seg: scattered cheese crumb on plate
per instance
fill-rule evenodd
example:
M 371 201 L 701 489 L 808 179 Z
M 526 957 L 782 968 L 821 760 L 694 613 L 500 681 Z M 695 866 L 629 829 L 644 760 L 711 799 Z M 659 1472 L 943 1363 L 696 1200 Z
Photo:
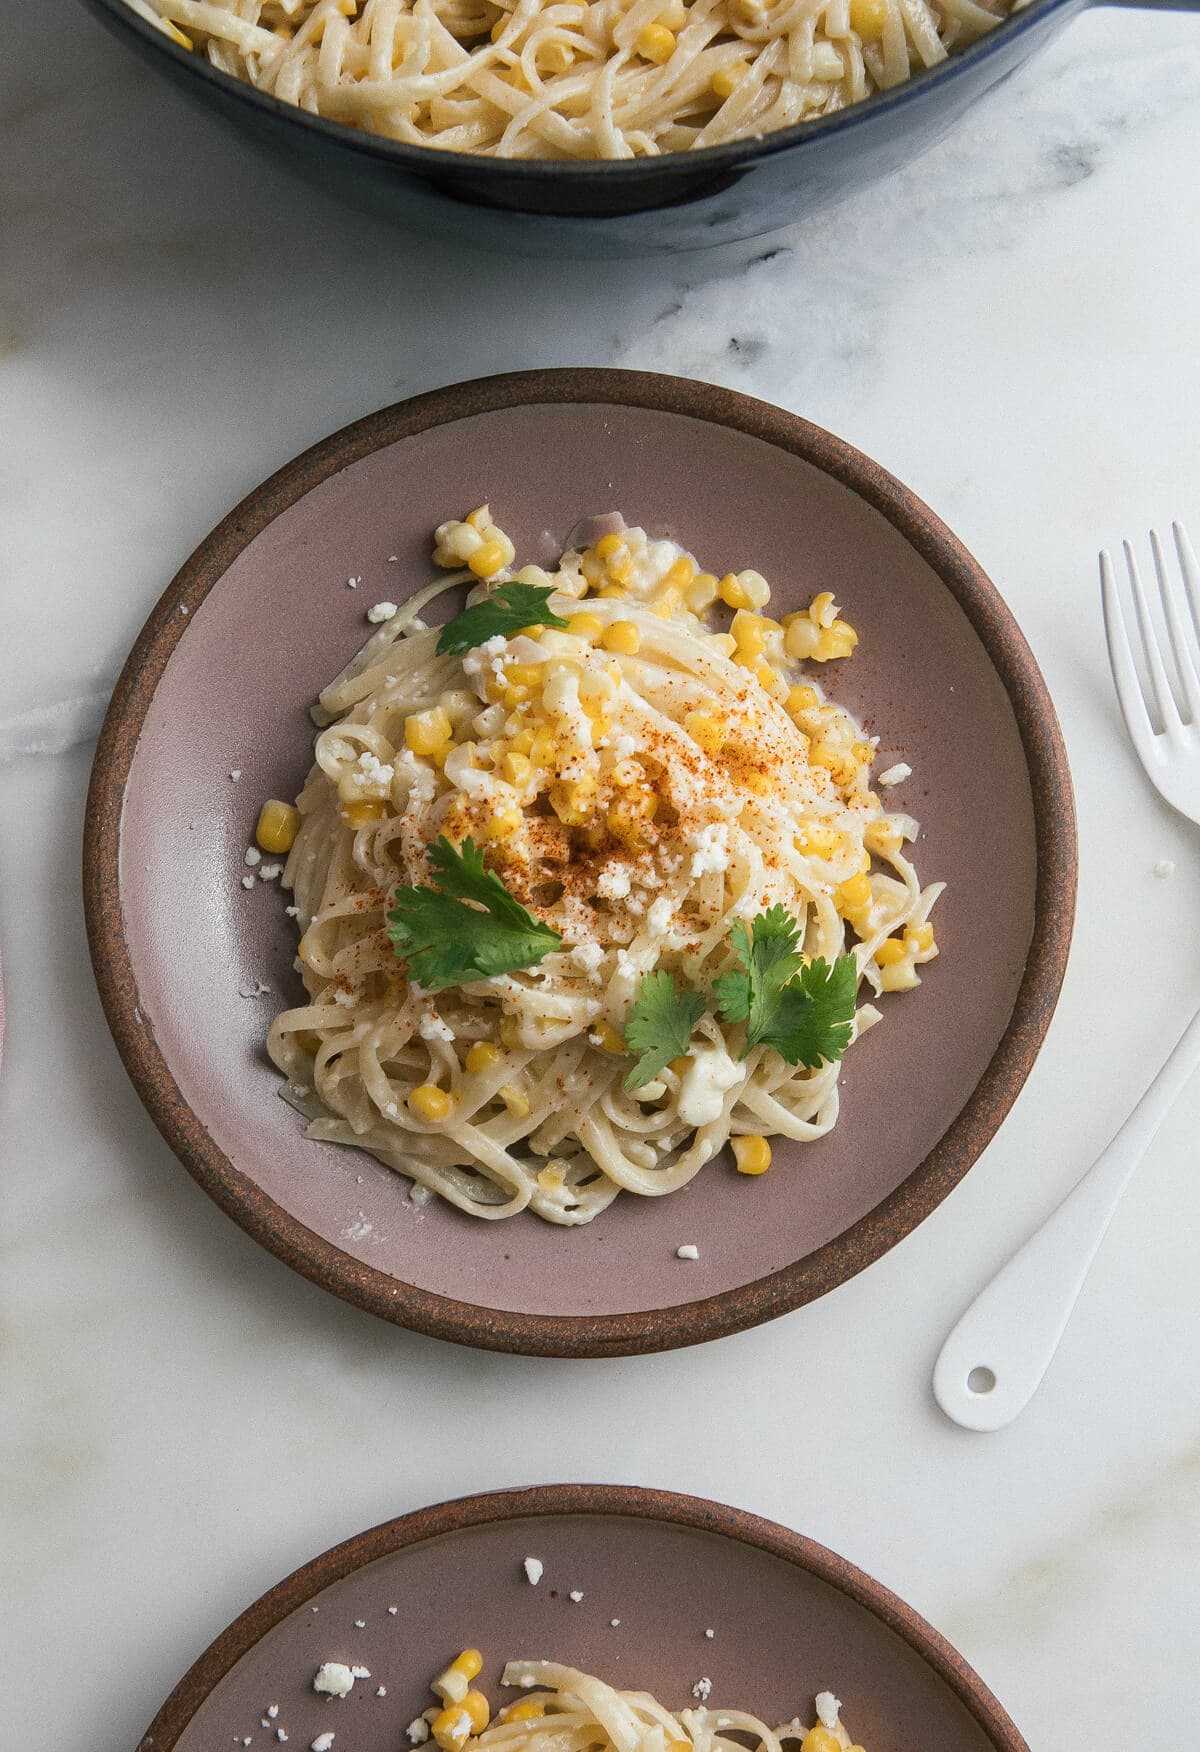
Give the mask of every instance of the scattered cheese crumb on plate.
M 385 600 L 374 604 L 367 612 L 367 620 L 372 624 L 381 624 L 389 620 L 398 612 L 397 605 L 393 602 Z
M 887 789 L 906 781 L 912 774 L 912 768 L 905 762 L 898 762 L 879 775 L 877 784 Z
M 676 1257 L 682 1260 L 694 1261 L 699 1259 L 699 1248 L 694 1244 L 683 1244 L 676 1249 Z
M 536 1586 L 540 1581 L 544 1573 L 544 1563 L 536 1557 L 526 1556 L 523 1566 L 527 1580 L 531 1585 Z
M 344 1697 L 352 1690 L 356 1675 L 347 1664 L 336 1662 L 326 1662 L 319 1667 L 312 1682 L 313 1691 L 331 1696 Z

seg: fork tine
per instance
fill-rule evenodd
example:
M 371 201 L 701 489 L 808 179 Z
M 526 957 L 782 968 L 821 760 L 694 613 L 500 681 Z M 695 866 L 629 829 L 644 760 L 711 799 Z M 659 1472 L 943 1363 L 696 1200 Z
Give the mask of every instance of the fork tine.
M 1179 727 L 1180 718 L 1163 662 L 1157 634 L 1152 621 L 1132 546 L 1128 541 L 1123 541 L 1123 547 L 1144 655 L 1149 675 L 1153 700 L 1162 729 L 1169 733 Z
M 1116 692 L 1128 733 L 1137 753 L 1145 765 L 1154 757 L 1155 737 L 1134 662 L 1124 615 L 1109 553 L 1105 550 L 1100 553 L 1100 567 L 1103 611 L 1107 646 Z
M 1200 723 L 1200 682 L 1194 653 L 1195 637 L 1181 610 L 1180 586 L 1168 571 L 1160 539 L 1156 531 L 1151 531 L 1151 544 L 1160 595 L 1167 624 L 1173 657 L 1179 676 L 1192 724 Z
M 1185 527 L 1181 522 L 1175 521 L 1172 526 L 1173 535 L 1189 609 L 1197 640 L 1200 640 L 1200 567 Z

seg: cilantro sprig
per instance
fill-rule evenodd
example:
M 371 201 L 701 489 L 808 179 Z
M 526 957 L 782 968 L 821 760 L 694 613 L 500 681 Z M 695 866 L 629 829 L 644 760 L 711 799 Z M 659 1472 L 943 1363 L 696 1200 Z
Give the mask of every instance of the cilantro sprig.
M 534 966 L 562 943 L 560 934 L 531 915 L 506 889 L 496 874 L 484 868 L 482 853 L 468 837 L 459 850 L 443 835 L 428 851 L 437 886 L 397 887 L 393 907 L 387 914 L 388 932 L 397 956 L 407 962 L 409 977 L 429 992 Z
M 789 1063 L 812 1069 L 841 1058 L 850 1043 L 858 982 L 857 963 L 852 955 L 842 955 L 831 966 L 821 957 L 807 964 L 798 949 L 799 927 L 784 907 L 776 904 L 750 923 L 738 919 L 730 933 L 739 966 L 714 981 L 714 994 L 721 1018 L 728 1023 L 746 1023 L 744 1058 L 755 1045 L 764 1044 L 774 1049 Z
M 555 588 L 529 585 L 511 581 L 502 584 L 484 599 L 463 611 L 442 628 L 436 648 L 438 655 L 461 653 L 481 645 L 494 636 L 509 636 L 528 626 L 540 625 L 563 629 L 567 627 L 568 621 L 549 609 L 548 604 Z
M 700 992 L 687 988 L 679 988 L 670 974 L 661 970 L 644 975 L 637 999 L 625 1023 L 624 1032 L 626 1045 L 640 1057 L 625 1081 L 625 1089 L 632 1092 L 650 1082 L 670 1061 L 687 1051 L 693 1028 L 705 1010 L 705 1000 Z

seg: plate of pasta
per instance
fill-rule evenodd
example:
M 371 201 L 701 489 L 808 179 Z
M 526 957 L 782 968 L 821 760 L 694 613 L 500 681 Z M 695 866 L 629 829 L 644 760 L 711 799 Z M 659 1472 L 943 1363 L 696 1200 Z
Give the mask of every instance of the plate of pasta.
M 969 1167 L 1015 1097 L 1048 1024 L 1065 963 L 1074 891 L 1073 819 L 1063 745 L 1035 663 L 992 585 L 929 512 L 866 458 L 788 414 L 702 386 L 626 372 L 534 373 L 435 393 L 349 428 L 269 481 L 192 557 L 154 613 L 114 694 L 92 777 L 87 875 L 90 943 L 109 1022 L 142 1098 L 189 1170 L 247 1229 L 327 1287 L 402 1323 L 480 1344 L 578 1355 L 658 1348 L 732 1331 L 822 1293 L 907 1233 Z
M 550 1486 L 463 1499 L 406 1515 L 328 1551 L 270 1591 L 218 1638 L 175 1689 L 141 1742 L 159 1752 L 199 1752 L 215 1746 L 272 1747 L 284 1742 L 321 1752 L 395 1752 L 398 1747 L 427 1747 L 429 1752 L 910 1752 L 1027 1752 L 1026 1742 L 979 1677 L 913 1609 L 839 1556 L 784 1527 L 703 1499 L 621 1486 Z

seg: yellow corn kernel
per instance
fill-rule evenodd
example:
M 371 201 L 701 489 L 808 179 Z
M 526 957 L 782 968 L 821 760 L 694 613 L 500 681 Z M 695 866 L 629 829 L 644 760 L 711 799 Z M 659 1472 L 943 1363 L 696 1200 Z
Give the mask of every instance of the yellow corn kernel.
M 691 711 L 686 714 L 683 722 L 685 731 L 703 752 L 711 756 L 719 753 L 727 740 L 728 730 L 727 724 L 723 717 L 702 711 Z
M 439 706 L 407 716 L 405 723 L 405 742 L 409 749 L 417 755 L 427 756 L 450 741 L 452 733 L 451 721 L 447 713 Z
M 722 582 L 722 597 L 731 607 L 761 610 L 770 599 L 770 587 L 765 578 L 755 570 L 747 569 L 735 575 L 728 575 Z M 730 577 L 737 589 L 730 588 L 726 595 L 726 587 L 730 585 Z M 734 594 L 739 600 L 730 600 Z
M 626 655 L 636 654 L 640 647 L 640 631 L 634 622 L 623 620 L 618 620 L 611 623 L 601 636 L 604 649 L 617 654 Z
M 718 581 L 714 574 L 699 571 L 686 589 L 684 599 L 687 607 L 693 614 L 700 614 L 709 608 L 716 599 L 718 586 Z
M 697 567 L 689 555 L 680 555 L 669 567 L 662 581 L 663 585 L 683 591 L 692 584 L 697 575 Z
M 487 579 L 500 570 L 506 563 L 505 550 L 500 542 L 494 539 L 485 541 L 467 558 L 467 567 L 480 579 Z
M 532 769 L 528 755 L 510 751 L 503 755 L 500 765 L 503 777 L 513 786 L 524 786 L 530 778 Z
M 460 1674 L 469 1681 L 477 1677 L 482 1669 L 483 1661 L 481 1653 L 476 1648 L 466 1648 L 456 1657 L 449 1670 Z M 479 509 L 486 516 L 490 508 L 484 506 Z
M 913 989 L 921 982 L 911 961 L 906 960 L 885 966 L 880 969 L 880 983 L 883 991 L 895 992 Z
M 471 1074 L 479 1074 L 493 1067 L 501 1057 L 500 1049 L 490 1041 L 481 1041 L 473 1044 L 468 1050 L 465 1062 L 467 1071 Z
M 841 884 L 837 890 L 835 897 L 838 909 L 843 915 L 848 917 L 869 907 L 872 901 L 872 891 L 868 876 L 860 872 L 851 877 Z
M 735 613 L 730 629 L 731 633 L 740 652 L 753 656 L 759 655 L 765 647 L 766 630 L 761 616 L 744 609 Z
M 595 544 L 593 551 L 599 559 L 606 560 L 620 553 L 625 547 L 625 539 L 620 533 L 612 532 L 601 537 Z
M 544 665 L 539 663 L 528 663 L 514 662 L 506 666 L 505 673 L 510 684 L 530 688 L 537 686 L 542 679 Z
M 856 774 L 856 764 L 841 752 L 822 742 L 814 742 L 809 751 L 809 765 L 826 769 L 839 787 L 851 784 Z
M 530 1103 L 527 1095 L 517 1085 L 506 1084 L 499 1087 L 498 1094 L 512 1117 L 519 1119 L 528 1118 L 530 1111 Z
M 491 522 L 490 504 L 486 503 L 477 507 L 466 515 L 464 522 L 481 534 L 485 535 Z
M 528 729 L 521 729 L 513 733 L 509 741 L 509 751 L 513 754 L 522 754 L 528 756 L 533 744 L 533 732 Z
M 519 1020 L 514 1016 L 506 1015 L 501 1019 L 500 1030 L 500 1038 L 503 1045 L 510 1050 L 520 1050 L 522 1046 Z
M 595 716 L 589 713 L 588 715 L 591 720 L 591 735 L 592 747 L 597 748 L 610 735 L 613 727 L 612 719 L 607 716 Z
M 927 953 L 935 947 L 934 928 L 931 923 L 926 922 L 918 926 L 911 926 L 905 931 L 904 942 L 911 952 Z
M 784 617 L 785 637 L 785 650 L 788 656 L 794 660 L 810 659 L 814 657 L 821 639 L 821 632 L 807 615 L 799 614 Z
M 573 636 L 593 641 L 600 638 L 604 630 L 603 623 L 600 618 L 589 612 L 583 612 L 569 617 L 567 631 Z
M 801 1746 L 801 1752 L 841 1752 L 841 1746 L 836 1736 L 822 1726 L 818 1725 L 809 1730 L 805 1736 Z
M 802 684 L 791 687 L 787 692 L 786 707 L 789 714 L 794 718 L 815 708 L 818 703 L 818 696 L 815 689 L 807 685 Z
M 762 797 L 770 795 L 775 787 L 773 781 L 769 775 L 753 768 L 747 775 L 744 782 L 745 788 L 753 794 Z
M 652 793 L 627 793 L 611 805 L 607 815 L 607 825 L 610 834 L 622 844 L 636 850 L 645 843 L 647 837 L 646 828 L 656 812 L 657 800 Z
M 356 831 L 380 819 L 385 811 L 385 804 L 380 800 L 367 800 L 344 805 L 341 811 L 342 818 L 346 825 Z
M 713 650 L 724 656 L 732 657 L 737 649 L 735 639 L 729 634 L 715 634 L 709 636 L 709 642 Z
M 887 0 L 850 0 L 849 17 L 851 27 L 863 41 L 877 41 L 882 35 L 888 16 Z
M 503 12 L 490 29 L 490 38 L 493 43 L 498 41 L 509 23 L 511 15 Z
M 275 799 L 264 801 L 260 811 L 254 837 L 258 845 L 264 851 L 275 854 L 284 854 L 290 851 L 295 839 L 300 823 L 299 811 L 291 804 Z
M 675 36 L 667 27 L 658 23 L 653 23 L 643 27 L 639 32 L 636 41 L 637 52 L 644 58 L 658 65 L 665 64 L 673 54 L 676 44 Z
M 733 92 L 750 71 L 750 65 L 748 61 L 738 58 L 715 70 L 710 81 L 710 88 L 715 96 L 723 102 L 731 96 Z
M 502 1719 L 507 1722 L 539 1719 L 545 1715 L 545 1706 L 534 1698 L 527 1698 L 510 1706 L 502 1712 Z
M 555 40 L 541 46 L 536 53 L 536 64 L 539 70 L 554 74 L 563 73 L 571 67 L 574 61 L 574 53 L 569 45 L 559 40 Z
M 448 1706 L 436 1715 L 431 1724 L 431 1732 L 435 1742 L 442 1752 L 462 1752 L 471 1734 L 471 1718 L 462 1704 Z
M 585 774 L 576 780 L 555 782 L 550 789 L 551 804 L 563 825 L 572 826 L 581 825 L 594 808 L 598 785 L 595 775 Z
M 407 1104 L 411 1112 L 419 1119 L 430 1124 L 443 1122 L 449 1117 L 453 1104 L 451 1096 L 435 1084 L 424 1084 L 415 1088 L 408 1097 Z
M 664 595 L 650 604 L 650 612 L 657 617 L 665 620 L 670 618 L 677 604 L 670 596 Z
M 523 812 L 518 808 L 511 808 L 494 814 L 486 823 L 484 831 L 486 840 L 490 842 L 498 842 L 510 837 L 519 831 L 523 823 Z
M 668 4 L 661 9 L 657 16 L 657 21 L 673 30 L 680 30 L 687 21 L 688 13 L 682 0 L 668 0 Z
M 592 1031 L 597 1038 L 601 1049 L 613 1055 L 624 1055 L 627 1050 L 623 1036 L 606 1020 L 601 1020 Z
M 893 937 L 888 937 L 878 947 L 875 953 L 875 959 L 878 966 L 882 968 L 898 964 L 907 958 L 908 952 L 906 946 L 900 939 Z
M 810 824 L 803 829 L 796 839 L 795 843 L 798 850 L 808 855 L 827 859 L 835 856 L 840 846 L 841 836 L 837 830 L 822 824 Z
M 788 690 L 786 683 L 765 658 L 761 658 L 753 665 L 753 673 L 760 686 L 770 695 L 781 700 L 785 699 Z
M 820 635 L 816 649 L 813 653 L 814 660 L 822 662 L 847 658 L 858 643 L 858 634 L 847 622 L 836 620 Z
M 623 598 L 626 594 L 625 585 L 618 583 L 610 583 L 599 589 L 596 593 L 599 598 L 616 599 Z
M 543 724 L 533 733 L 528 752 L 531 760 L 535 766 L 552 768 L 556 766 L 557 740 L 555 731 L 548 724 Z
M 771 1165 L 772 1153 L 768 1140 L 759 1134 L 732 1138 L 731 1144 L 738 1173 L 750 1176 L 758 1176 L 766 1172 Z
M 722 602 L 734 609 L 748 610 L 753 606 L 746 591 L 737 575 L 731 573 L 726 575 L 719 581 L 718 594 Z
M 864 844 L 867 850 L 878 855 L 890 855 L 899 851 L 903 843 L 903 837 L 899 829 L 888 820 L 880 820 L 868 824 L 864 834 Z
M 825 627 L 832 625 L 836 613 L 834 593 L 828 591 L 817 593 L 811 601 L 808 612 L 810 620 L 818 626 Z
M 472 1734 L 482 1733 L 488 1726 L 490 1719 L 490 1706 L 485 1695 L 477 1690 L 472 1689 L 467 1692 L 461 1706 L 470 1717 Z M 467 1651 L 473 1655 L 477 1651 Z

